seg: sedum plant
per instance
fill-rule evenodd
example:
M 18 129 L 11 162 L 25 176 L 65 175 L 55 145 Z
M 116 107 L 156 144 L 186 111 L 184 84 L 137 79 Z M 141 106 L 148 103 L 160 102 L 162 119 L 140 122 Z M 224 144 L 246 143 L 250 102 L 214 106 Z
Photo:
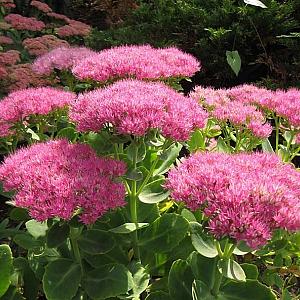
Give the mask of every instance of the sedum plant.
M 56 88 L 34 88 L 11 93 L 1 103 L 0 127 L 4 133 L 0 141 L 8 153 L 0 167 L 1 194 L 10 199 L 9 204 L 14 206 L 9 217 L 19 224 L 14 228 L 7 218 L 0 225 L 0 237 L 7 241 L 0 249 L 0 264 L 3 268 L 0 296 L 35 299 L 42 293 L 48 300 L 69 299 L 133 299 L 138 300 L 199 299 L 274 299 L 290 292 L 283 286 L 283 290 L 271 289 L 261 276 L 257 261 L 246 261 L 247 257 L 261 257 L 268 252 L 267 248 L 283 236 L 290 238 L 300 229 L 299 184 L 299 173 L 293 165 L 282 161 L 278 153 L 262 153 L 262 149 L 272 152 L 272 146 L 267 137 L 274 131 L 279 136 L 278 145 L 282 143 L 283 124 L 279 127 L 270 119 L 277 111 L 265 109 L 261 103 L 265 91 L 240 87 L 243 97 L 233 96 L 235 90 L 196 89 L 192 95 L 186 96 L 175 90 L 181 79 L 199 70 L 200 64 L 195 58 L 175 48 L 157 49 L 147 46 L 123 46 L 61 64 L 69 90 L 82 91 L 79 95 Z M 46 54 L 35 62 L 35 66 L 48 56 L 47 72 L 57 72 L 61 50 L 54 50 L 57 55 Z M 282 92 L 266 93 L 276 100 Z M 292 152 L 287 161 L 292 161 L 296 152 Z M 18 250 L 12 254 L 8 245 Z M 285 127 L 285 133 L 295 128 Z M 282 119 L 288 116 L 280 113 Z

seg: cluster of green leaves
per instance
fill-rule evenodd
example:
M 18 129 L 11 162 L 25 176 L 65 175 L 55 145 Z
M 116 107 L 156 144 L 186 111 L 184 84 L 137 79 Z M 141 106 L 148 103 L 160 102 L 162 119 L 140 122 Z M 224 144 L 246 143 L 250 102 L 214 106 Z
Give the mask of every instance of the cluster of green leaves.
M 137 1 L 139 5 L 124 22 L 108 30 L 100 31 L 95 30 L 88 40 L 90 47 L 97 49 L 123 44 L 151 44 L 158 47 L 170 45 L 175 45 L 191 53 L 200 59 L 203 66 L 202 71 L 195 80 L 202 83 L 217 86 L 233 85 L 240 82 L 264 80 L 269 83 L 277 82 L 277 85 L 291 85 L 299 83 L 299 38 L 289 37 L 290 33 L 299 31 L 300 1 L 283 1 L 267 0 L 263 1 L 267 9 L 245 4 L 242 0 L 238 1 L 226 0 L 221 1 L 215 0 L 207 1 L 189 0 L 181 1 L 162 0 Z M 239 51 L 242 62 L 242 69 L 237 79 L 227 63 L 226 51 Z

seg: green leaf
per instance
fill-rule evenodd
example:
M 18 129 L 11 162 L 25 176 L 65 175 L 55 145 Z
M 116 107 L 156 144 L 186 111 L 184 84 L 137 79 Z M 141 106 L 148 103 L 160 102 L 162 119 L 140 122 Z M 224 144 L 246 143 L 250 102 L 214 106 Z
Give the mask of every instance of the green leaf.
M 193 213 L 189 210 L 184 208 L 181 212 L 181 215 L 185 218 L 190 222 L 197 222 L 197 220 Z
M 22 280 L 24 283 L 23 290 L 24 288 L 24 296 L 28 299 L 36 299 L 38 294 L 40 282 L 36 277 L 34 273 L 30 267 L 27 259 L 23 257 L 19 257 L 15 259 L 14 260 L 13 264 L 15 269 L 16 270 L 21 274 Z
M 190 138 L 190 139 L 187 143 L 188 146 L 190 151 L 193 152 L 199 149 L 205 149 L 205 138 L 203 136 L 202 132 L 199 130 L 195 130 L 197 131 L 194 131 Z
M 62 129 L 57 133 L 57 137 L 62 138 L 66 138 L 70 141 L 74 141 L 78 136 L 78 134 L 75 129 L 76 128 L 71 127 L 67 127 Z
M 140 262 L 133 262 L 129 267 L 133 277 L 133 285 L 132 290 L 133 292 L 130 298 L 139 299 L 139 295 L 144 291 L 145 291 L 148 286 L 150 279 L 150 275 L 142 265 Z
M 154 292 L 148 295 L 145 300 L 172 300 L 170 296 L 166 293 L 162 291 L 158 291 Z
M 164 183 L 164 179 L 158 179 L 146 185 L 141 192 L 138 197 L 141 202 L 150 204 L 157 203 L 158 203 L 166 199 L 167 199 L 170 194 L 170 192 L 165 190 L 162 188 L 162 184 Z
M 125 176 L 127 179 L 137 181 L 141 181 L 143 178 L 143 173 L 137 169 L 133 170 L 128 170 L 128 171 L 125 175 Z
M 126 149 L 126 153 L 129 160 L 132 161 L 134 160 L 134 156 L 136 152 L 137 153 L 136 162 L 140 162 L 140 161 L 144 160 L 144 159 L 146 155 L 146 146 L 144 142 L 138 144 L 134 142 L 132 142 Z
M 246 281 L 246 277 L 245 273 L 243 269 L 238 263 L 231 259 L 225 258 L 224 259 L 220 259 L 218 262 L 218 269 L 221 274 L 225 277 L 231 279 L 239 281 Z
M 263 8 L 267 8 L 267 6 L 265 4 L 258 0 L 244 0 L 244 3 L 255 6 Z
M 119 226 L 115 228 L 108 230 L 111 232 L 121 234 L 127 234 L 135 231 L 135 230 L 143 228 L 148 226 L 150 224 L 148 223 L 138 223 L 138 227 L 137 229 L 135 223 L 126 223 L 124 224 Z
M 42 222 L 42 223 L 35 220 L 30 220 L 26 222 L 25 225 L 29 233 L 35 238 L 43 237 L 45 236 L 48 229 L 47 222 Z
M 198 280 L 194 280 L 192 284 L 192 299 L 195 300 L 212 300 L 214 299 L 210 292 L 210 290 L 208 286 L 202 281 Z
M 276 296 L 271 290 L 271 289 L 255 280 L 248 280 L 245 282 L 235 282 L 231 281 L 226 284 L 221 290 L 220 295 L 218 299 L 223 300 L 254 300 L 252 299 L 259 300 L 276 300 Z
M 241 265 L 241 266 L 243 269 L 246 275 L 247 280 L 248 279 L 252 279 L 256 280 L 257 279 L 259 274 L 257 266 L 253 264 L 244 263 L 242 264 Z
M 160 160 L 162 160 L 162 162 L 153 173 L 154 176 L 160 175 L 166 173 L 171 167 L 178 156 L 181 149 L 182 149 L 182 145 L 180 144 L 172 144 L 165 152 L 164 151 L 160 157 Z
M 218 137 L 217 144 L 217 148 L 219 152 L 230 153 L 232 149 L 230 146 L 228 146 L 222 137 Z
M 158 218 L 143 231 L 140 237 L 139 242 L 140 246 L 144 247 L 147 251 L 151 251 L 155 253 L 162 253 L 171 251 L 185 236 L 189 228 L 189 224 L 187 220 L 181 216 L 176 214 L 171 213 L 169 214 L 165 214 Z
M 59 246 L 63 243 L 65 242 L 68 237 L 70 232 L 70 228 L 68 224 L 66 223 L 61 224 L 58 222 L 57 222 L 50 228 L 47 234 L 47 246 L 50 248 L 54 248 Z
M 70 300 L 76 295 L 79 285 L 81 278 L 81 273 L 80 266 L 72 261 L 67 259 L 58 259 L 51 262 L 47 265 L 43 278 L 43 286 L 44 292 L 48 300 Z
M 31 139 L 35 140 L 40 141 L 40 139 L 39 135 L 35 133 L 32 129 L 28 128 L 26 131 L 26 133 L 30 134 L 31 135 Z
M 210 258 L 203 256 L 197 252 L 195 251 L 193 252 L 192 252 L 188 258 L 188 262 L 191 267 L 193 273 L 196 280 L 199 280 L 203 282 L 208 286 L 211 286 L 213 282 L 215 275 L 217 260 L 216 258 Z
M 262 143 L 261 142 L 263 152 L 267 152 L 274 153 L 274 151 L 270 142 L 269 139 L 264 139 Z
M 83 285 L 89 297 L 93 299 L 106 299 L 110 297 L 115 297 L 125 293 L 132 289 L 133 285 L 133 279 L 131 274 L 129 270 L 122 265 L 118 264 L 109 264 L 93 270 L 87 273 L 86 277 L 84 278 Z
M 169 291 L 172 300 L 181 300 L 185 299 L 188 300 L 192 299 L 192 284 L 194 280 L 194 278 L 190 267 L 186 261 L 179 259 L 173 263 L 170 270 L 168 279 Z
M 78 240 L 78 245 L 81 250 L 87 253 L 92 254 L 103 254 L 109 252 L 115 245 L 115 241 L 111 234 L 105 231 L 93 229 L 89 230 L 87 230 L 83 232 L 80 236 Z
M 37 241 L 34 237 L 27 233 L 22 233 L 20 234 L 16 234 L 13 240 L 14 240 L 15 243 L 23 248 L 28 250 L 31 249 L 37 248 L 42 246 L 42 244 L 38 239 Z
M 2 244 L 4 245 L 0 245 L 0 297 L 4 295 L 9 287 L 10 283 L 10 276 L 12 271 L 13 261 L 12 253 L 10 248 L 8 245 Z
M 18 290 L 18 289 L 12 286 L 10 286 L 6 293 L 1 298 L 1 300 L 25 300 L 21 294 Z
M 241 68 L 241 59 L 239 55 L 238 51 L 234 50 L 236 51 L 226 51 L 226 53 L 227 61 L 231 68 L 237 76 Z
M 282 293 L 282 295 L 281 299 L 284 300 L 293 300 L 292 296 L 291 295 L 288 290 L 289 289 L 284 289 Z
M 30 218 L 26 209 L 17 207 L 11 210 L 9 216 L 11 220 L 18 221 L 20 222 L 29 220 Z
M 216 248 L 212 237 L 210 237 L 200 231 L 200 226 L 198 230 L 194 229 L 198 226 L 195 225 L 199 223 L 193 222 L 191 222 L 191 224 L 194 228 L 192 231 L 191 236 L 191 240 L 194 247 L 197 251 L 199 253 L 204 256 L 209 258 L 213 258 L 217 256 L 218 252 Z

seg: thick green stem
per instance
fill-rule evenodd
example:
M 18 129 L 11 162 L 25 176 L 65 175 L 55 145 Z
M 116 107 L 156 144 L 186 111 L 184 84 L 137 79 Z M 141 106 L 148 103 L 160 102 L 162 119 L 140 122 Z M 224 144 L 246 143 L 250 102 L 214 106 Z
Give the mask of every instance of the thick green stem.
M 148 182 L 149 180 L 152 176 L 155 170 L 156 166 L 160 159 L 160 156 L 157 156 L 155 160 L 153 162 L 149 171 L 149 172 L 139 188 L 137 192 L 137 196 L 141 193 L 143 189 Z M 162 147 L 161 151 L 163 152 L 168 147 L 172 145 L 172 142 L 171 144 L 166 140 Z
M 81 271 L 82 275 L 83 273 L 83 267 L 80 252 L 77 241 L 77 234 L 75 229 L 71 227 L 70 230 L 70 237 L 71 245 L 76 262 L 80 265 Z
M 274 117 L 275 121 L 275 130 L 276 134 L 275 139 L 275 150 L 276 154 L 278 154 L 279 146 L 279 124 L 280 126 L 279 122 L 279 118 L 276 116 Z
M 223 276 L 219 271 L 217 267 L 215 269 L 214 283 L 213 286 L 211 290 L 211 293 L 213 296 L 217 296 L 219 292 Z M 216 260 L 216 266 L 218 262 Z
M 133 180 L 131 185 L 130 204 L 130 208 L 131 220 L 135 225 L 136 229 L 133 233 L 134 241 L 134 253 L 137 259 L 140 260 L 140 253 L 138 243 L 138 226 L 137 207 L 137 181 Z M 135 147 L 133 158 L 133 168 L 136 169 L 137 161 L 137 153 L 138 149 L 139 148 Z

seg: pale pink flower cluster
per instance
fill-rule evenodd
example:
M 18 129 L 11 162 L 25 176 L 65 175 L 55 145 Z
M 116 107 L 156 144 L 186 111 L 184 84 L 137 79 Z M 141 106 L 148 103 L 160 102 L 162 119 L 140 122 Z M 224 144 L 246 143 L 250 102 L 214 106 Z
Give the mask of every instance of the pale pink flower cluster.
M 238 101 L 247 101 L 247 103 L 251 103 L 256 104 L 269 111 L 273 111 L 279 116 L 283 117 L 288 121 L 291 126 L 296 127 L 300 127 L 300 90 L 296 88 L 291 88 L 286 91 L 282 90 L 271 91 L 263 88 L 259 88 L 252 85 L 243 85 L 232 89 L 228 90 L 228 96 Z
M 40 21 L 33 17 L 25 17 L 21 15 L 17 14 L 10 14 L 6 16 L 5 16 L 4 20 L 10 24 L 14 29 L 21 30 L 36 31 L 40 31 L 44 29 L 46 27 L 45 26 L 44 22 Z
M 239 241 L 245 241 L 251 248 L 257 248 L 267 243 L 271 239 L 273 230 L 280 228 L 293 231 L 300 229 L 300 173 L 291 165 L 285 164 L 274 154 L 261 153 L 243 154 L 230 154 L 211 152 L 197 153 L 186 160 L 177 168 L 169 171 L 166 187 L 171 190 L 171 197 L 177 201 L 183 201 L 191 210 L 203 209 L 205 214 L 209 219 L 208 228 L 211 233 L 218 238 L 229 237 Z
M 31 1 L 30 5 L 34 7 L 40 11 L 46 13 L 51 13 L 52 11 L 52 9 L 45 3 L 38 1 L 32 0 L 34 1 Z
M 68 21 L 67 19 L 68 25 L 65 25 L 56 29 L 56 33 L 61 37 L 80 36 L 84 37 L 89 35 L 91 31 L 91 26 L 79 21 L 71 20 L 69 19 Z
M 210 87 L 206 88 L 198 86 L 192 94 L 191 92 L 191 97 L 199 101 L 209 112 L 211 117 L 215 118 L 220 121 L 229 122 L 236 126 L 250 130 L 253 135 L 259 138 L 267 138 L 271 134 L 272 130 L 272 126 L 266 122 L 264 114 L 253 104 L 248 104 L 250 103 L 243 98 L 244 102 L 239 99 L 231 98 L 225 89 L 221 89 L 217 90 Z
M 85 59 L 77 63 L 72 70 L 73 74 L 80 79 L 91 79 L 97 81 L 104 81 L 115 78 L 133 77 L 137 79 L 156 79 L 174 77 L 189 77 L 191 76 L 200 69 L 200 63 L 191 55 L 183 52 L 176 48 L 156 49 L 148 45 L 144 46 L 123 46 L 102 50 L 97 55 Z
M 9 37 L 1 35 L 0 36 L 0 45 L 6 45 L 13 44 L 13 40 Z
M 53 50 L 37 58 L 34 62 L 32 66 L 33 70 L 39 74 L 49 75 L 56 69 L 61 70 L 65 70 L 69 69 L 78 61 L 82 60 L 87 57 L 91 56 L 95 54 L 95 52 L 87 48 L 83 47 L 60 47 Z
M 15 5 L 13 0 L 0 0 L 0 6 L 3 6 L 5 8 L 14 8 L 17 6 Z
M 53 35 L 42 35 L 44 36 L 33 38 L 28 38 L 23 40 L 22 44 L 27 51 L 28 51 L 30 55 L 37 56 L 45 54 L 52 50 L 56 48 L 63 47 L 68 47 L 70 46 L 68 42 L 64 40 L 60 39 Z
M 160 129 L 162 134 L 166 137 L 176 140 L 181 141 L 187 140 L 194 129 L 204 127 L 207 115 L 197 102 L 178 93 L 169 87 L 161 83 L 153 83 L 135 80 L 121 80 L 111 85 L 104 89 L 99 89 L 79 95 L 78 99 L 71 105 L 70 112 L 70 117 L 77 125 L 78 130 L 83 131 L 100 131 L 104 124 L 110 123 L 114 125 L 119 133 L 140 136 L 147 134 L 148 131 L 155 128 Z
M 30 216 L 39 221 L 44 221 L 50 218 L 58 217 L 67 220 L 71 219 L 77 209 L 81 209 L 80 219 L 83 223 L 88 224 L 93 223 L 102 215 L 109 210 L 118 207 L 126 205 L 125 196 L 125 189 L 122 183 L 115 180 L 126 172 L 126 167 L 124 162 L 98 157 L 95 153 L 89 146 L 81 144 L 70 144 L 65 140 L 58 140 L 45 143 L 39 143 L 27 148 L 19 150 L 15 153 L 6 158 L 0 169 L 0 178 L 3 182 L 4 188 L 7 191 L 12 190 L 16 191 L 13 201 L 16 206 L 28 209 Z
M 0 52 L 0 65 L 13 65 L 20 61 L 20 52 L 16 50 L 10 50 L 6 52 Z

